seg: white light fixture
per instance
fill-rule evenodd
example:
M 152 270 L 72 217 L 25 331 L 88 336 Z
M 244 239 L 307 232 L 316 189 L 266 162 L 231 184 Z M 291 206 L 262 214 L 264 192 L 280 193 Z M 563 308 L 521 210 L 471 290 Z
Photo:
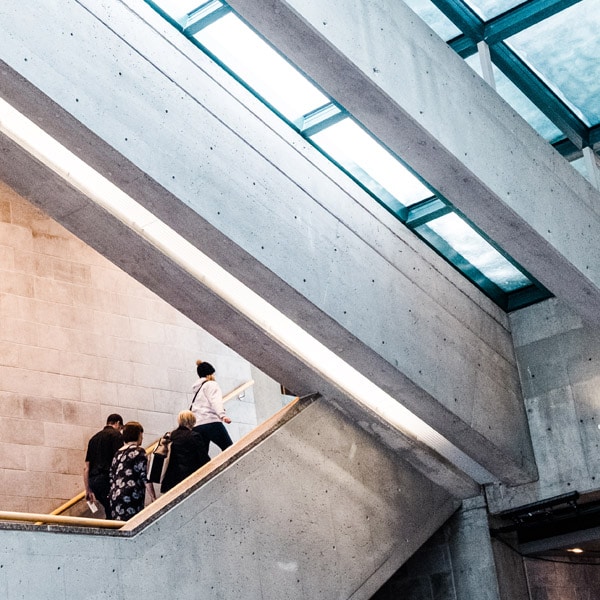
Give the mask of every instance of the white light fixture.
M 113 184 L 6 102 L 0 98 L 0 131 L 90 199 L 121 221 L 202 283 L 240 313 L 244 315 L 288 351 L 358 402 L 372 411 L 410 438 L 424 443 L 480 484 L 496 480 L 492 474 L 363 375 L 187 241 L 132 198 Z

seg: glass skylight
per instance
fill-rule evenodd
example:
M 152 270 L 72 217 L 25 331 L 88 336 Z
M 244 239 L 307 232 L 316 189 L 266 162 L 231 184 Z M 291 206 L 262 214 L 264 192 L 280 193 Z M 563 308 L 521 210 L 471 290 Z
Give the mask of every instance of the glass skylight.
M 466 0 L 466 4 L 477 14 L 484 20 L 489 20 L 525 2 L 522 0 Z
M 506 77 L 503 72 L 494 65 L 492 65 L 496 89 L 499 95 L 507 102 L 545 139 L 549 142 L 552 143 L 564 138 L 563 132 L 549 119 L 544 114 L 537 106 Z M 481 66 L 478 53 L 469 57 L 465 60 L 470 67 L 482 77 Z
M 424 21 L 436 32 L 436 34 L 446 41 L 458 36 L 461 32 L 430 0 L 405 0 L 405 3 Z
M 460 217 L 453 212 L 433 220 L 415 229 L 431 241 L 431 236 L 423 229 L 429 229 L 451 248 L 458 256 L 453 259 L 457 266 L 467 267 L 471 265 L 507 294 L 530 284 L 530 280 Z M 460 265 L 460 258 L 464 259 L 468 265 Z
M 600 121 L 600 34 L 600 0 L 582 0 L 582 1 L 539 23 L 509 38 L 506 43 L 530 68 L 536 72 L 551 89 L 589 126 Z
M 287 119 L 293 122 L 298 120 L 306 114 L 330 102 L 329 98 L 322 93 L 303 75 L 234 14 L 230 12 L 202 29 L 193 36 L 196 40 L 231 70 L 247 85 Z
M 302 135 L 345 171 L 410 228 L 418 234 L 500 306 L 512 310 L 547 297 L 549 293 L 526 276 L 464 220 L 447 201 L 436 197 L 433 191 L 365 129 L 334 99 L 325 95 L 306 77 L 239 18 L 223 0 L 212 0 L 200 4 L 167 0 L 146 0 L 176 21 L 186 36 L 211 55 L 239 81 L 285 119 Z M 408 4 L 445 40 L 460 37 L 461 31 L 428 0 L 407 0 Z M 528 104 L 532 124 L 551 138 L 557 133 L 538 111 Z M 517 104 L 523 105 L 527 102 L 515 89 L 505 92 Z M 498 74 L 498 88 L 510 89 L 509 81 Z M 461 0 L 444 0 L 454 4 Z M 183 7 L 190 12 L 182 15 Z M 503 0 L 508 5 L 512 0 Z
M 152 3 L 167 14 L 174 20 L 184 27 L 188 19 L 188 14 L 199 6 L 198 0 L 152 0 Z
M 428 188 L 381 145 L 350 118 L 346 118 L 311 136 L 311 140 L 367 188 L 394 210 L 394 199 L 404 208 L 434 195 Z

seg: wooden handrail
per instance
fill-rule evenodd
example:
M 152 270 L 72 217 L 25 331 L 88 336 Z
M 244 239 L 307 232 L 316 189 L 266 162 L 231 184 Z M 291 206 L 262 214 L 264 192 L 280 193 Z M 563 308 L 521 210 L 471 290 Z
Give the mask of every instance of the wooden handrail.
M 125 521 L 116 521 L 112 520 L 91 518 L 56 515 L 39 513 L 28 513 L 4 511 L 0 511 L 0 520 L 33 522 L 37 524 L 49 523 L 65 525 L 80 526 L 86 526 L 117 529 L 120 528 L 125 524 Z
M 173 497 L 179 494 L 184 487 L 217 474 L 238 457 L 251 449 L 272 431 L 278 421 L 287 413 L 293 412 L 295 407 L 301 400 L 305 401 L 311 397 L 318 397 L 318 394 L 312 394 L 301 399 L 296 398 L 273 415 L 263 423 L 237 441 L 234 445 L 224 451 L 171 490 L 145 508 L 152 508 L 154 514 L 167 504 L 173 501 Z M 114 529 L 121 529 L 126 532 L 134 529 L 147 519 L 148 514 L 146 509 L 128 521 L 121 521 L 82 517 L 65 516 L 56 514 L 28 513 L 0 511 L 0 521 L 22 521 L 35 523 L 36 525 L 53 524 Z M 85 497 L 84 491 L 57 509 L 65 507 L 64 510 Z
M 228 401 L 237 396 L 256 383 L 252 379 L 248 381 L 235 388 L 226 394 L 223 398 L 224 403 Z
M 60 515 L 67 510 L 85 498 L 85 491 L 83 491 L 78 494 L 51 512 L 50 515 Z M 224 403 L 232 399 L 251 387 L 256 382 L 252 379 L 235 388 L 222 397 Z M 146 448 L 146 452 L 149 453 L 153 451 L 160 438 L 153 442 Z

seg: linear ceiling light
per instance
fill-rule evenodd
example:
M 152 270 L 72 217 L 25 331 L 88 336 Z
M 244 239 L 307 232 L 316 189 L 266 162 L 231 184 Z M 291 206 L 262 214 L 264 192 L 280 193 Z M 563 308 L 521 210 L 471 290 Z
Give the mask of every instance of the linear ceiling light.
M 480 484 L 496 480 L 493 475 L 371 381 L 313 337 L 298 325 L 226 271 L 129 196 L 63 146 L 0 97 L 0 131 L 86 196 L 122 222 L 176 263 L 236 310 L 254 323 L 270 337 L 349 396 L 381 417 L 408 437 L 424 443 Z

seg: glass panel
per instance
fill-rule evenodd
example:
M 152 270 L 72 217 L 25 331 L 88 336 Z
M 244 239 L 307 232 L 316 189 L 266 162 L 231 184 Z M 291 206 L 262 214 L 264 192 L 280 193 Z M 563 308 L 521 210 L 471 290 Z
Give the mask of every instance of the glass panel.
M 345 119 L 311 136 L 312 141 L 323 150 L 380 199 L 394 209 L 393 199 L 405 207 L 432 196 L 432 192 L 411 173 L 393 156 L 350 118 Z
M 523 0 L 466 0 L 466 4 L 479 16 L 484 20 L 489 20 L 519 5 L 524 3 Z
M 295 121 L 304 115 L 329 102 L 329 99 L 278 53 L 246 25 L 234 13 L 228 13 L 193 36 L 229 68 L 247 85 L 290 121 Z
M 583 0 L 577 4 L 509 38 L 507 43 L 529 67 L 533 69 L 542 79 L 587 125 L 594 125 L 600 122 L 600 53 L 600 0 Z
M 405 3 L 445 41 L 451 40 L 461 34 L 461 32 L 430 0 L 405 0 Z
M 563 133 L 539 108 L 508 79 L 500 69 L 493 65 L 493 71 L 496 84 L 496 89 L 499 95 L 539 133 L 545 139 L 551 143 L 556 142 L 565 137 Z M 468 65 L 482 77 L 480 60 L 478 53 L 465 59 Z
M 507 293 L 511 292 L 531 284 L 530 280 L 525 276 L 474 230 L 460 217 L 456 213 L 451 213 L 429 222 L 420 228 L 426 227 L 432 230 L 469 263 L 475 267 L 502 290 Z
M 184 25 L 187 20 L 187 15 L 198 7 L 206 3 L 201 0 L 150 0 L 150 2 L 158 7 L 180 24 Z

